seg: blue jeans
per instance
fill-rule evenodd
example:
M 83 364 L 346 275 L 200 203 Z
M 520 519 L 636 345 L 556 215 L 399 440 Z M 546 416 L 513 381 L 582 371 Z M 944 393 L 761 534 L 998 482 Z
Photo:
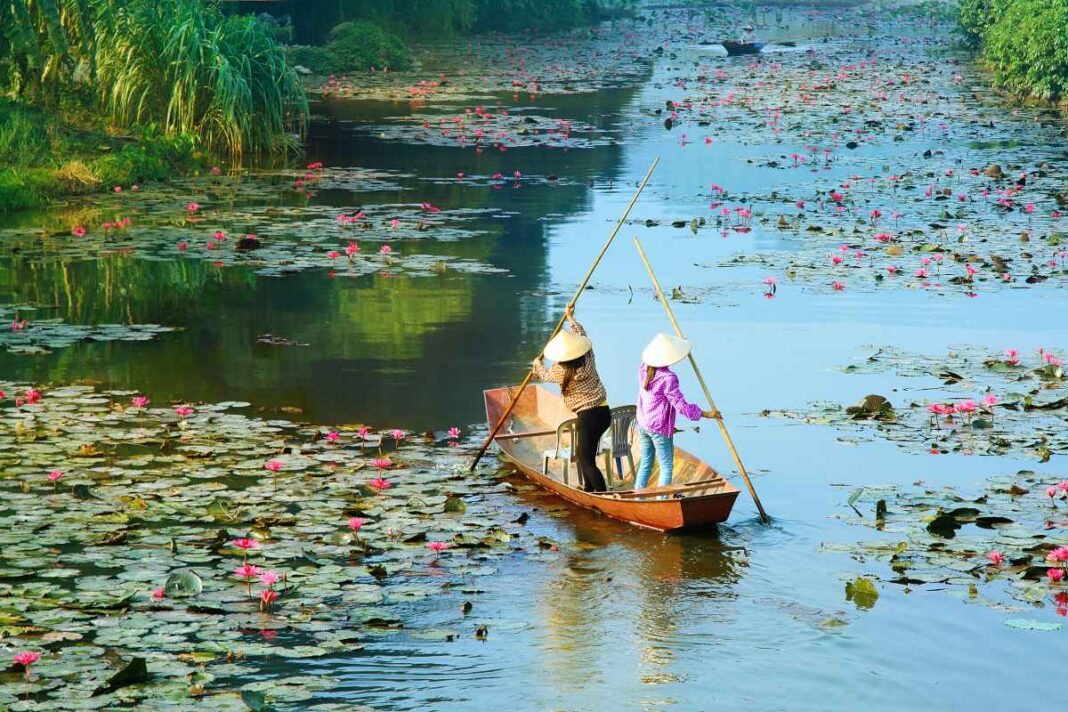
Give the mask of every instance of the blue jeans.
M 659 479 L 658 486 L 667 486 L 672 483 L 673 465 L 673 437 L 648 432 L 639 425 L 636 425 L 640 444 L 640 461 L 635 482 L 635 489 L 642 489 L 647 487 L 653 464 L 654 454 L 659 464 Z

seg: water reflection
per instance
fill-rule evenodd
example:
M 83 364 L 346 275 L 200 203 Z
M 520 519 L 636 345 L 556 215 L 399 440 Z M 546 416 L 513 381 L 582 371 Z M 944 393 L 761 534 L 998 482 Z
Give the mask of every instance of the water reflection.
M 723 541 L 715 527 L 678 536 L 642 531 L 566 505 L 555 512 L 572 524 L 575 541 L 555 566 L 554 574 L 539 581 L 533 596 L 532 613 L 538 629 L 538 678 L 553 681 L 554 695 L 579 698 L 592 685 L 647 688 L 651 700 L 664 694 L 657 686 L 683 681 L 694 671 L 683 655 L 690 647 L 716 648 L 721 640 L 706 633 L 710 624 L 730 624 L 739 610 L 730 604 L 739 596 L 735 588 L 748 571 L 747 551 Z M 555 503 L 533 491 L 523 497 L 541 507 Z
M 221 268 L 199 259 L 148 260 L 119 252 L 83 260 L 48 252 L 48 240 L 69 240 L 65 234 L 43 239 L 29 231 L 68 223 L 72 218 L 67 208 L 9 217 L 6 224 L 28 228 L 24 236 L 5 238 L 7 249 L 0 258 L 0 304 L 37 304 L 36 318 L 59 318 L 71 324 L 153 323 L 183 327 L 150 343 L 83 343 L 33 358 L 0 352 L 0 369 L 7 377 L 41 382 L 93 379 L 107 386 L 140 390 L 157 400 L 246 400 L 264 408 L 297 408 L 309 419 L 331 422 L 358 421 L 417 429 L 465 425 L 482 421 L 481 390 L 489 384 L 513 382 L 547 331 L 543 286 L 553 282 L 547 274 L 547 223 L 588 209 L 591 190 L 584 177 L 612 180 L 622 160 L 619 146 L 577 151 L 528 149 L 478 156 L 469 150 L 405 145 L 376 140 L 354 129 L 354 121 L 379 121 L 404 109 L 399 106 L 337 102 L 316 107 L 325 118 L 313 126 L 308 158 L 339 166 L 359 165 L 405 172 L 398 181 L 404 188 L 359 193 L 333 189 L 312 194 L 310 203 L 350 211 L 363 205 L 429 202 L 444 208 L 493 208 L 504 213 L 474 222 L 479 235 L 453 243 L 426 239 L 402 246 L 407 251 L 474 259 L 509 270 L 509 275 L 448 273 L 426 277 L 381 273 L 354 278 L 332 278 L 317 269 L 276 279 L 259 277 L 242 267 Z M 437 180 L 464 171 L 474 174 L 518 169 L 571 176 L 574 180 L 497 190 Z M 582 114 L 608 122 L 633 95 L 633 91 L 606 91 L 591 97 L 553 97 L 553 106 L 582 107 Z M 294 205 L 294 193 L 281 190 L 269 193 L 269 205 Z M 270 347 L 256 342 L 266 333 L 295 345 Z M 92 225 L 102 217 L 91 210 L 83 220 Z M 144 211 L 174 208 L 145 205 Z

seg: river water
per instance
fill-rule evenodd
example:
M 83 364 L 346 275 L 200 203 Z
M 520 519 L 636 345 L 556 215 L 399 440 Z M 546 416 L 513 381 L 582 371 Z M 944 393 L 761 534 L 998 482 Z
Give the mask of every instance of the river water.
M 794 283 L 772 267 L 711 268 L 741 251 L 798 252 L 796 236 L 759 224 L 751 233 L 671 227 L 674 220 L 715 219 L 710 184 L 753 196 L 776 192 L 811 199 L 816 185 L 894 169 L 931 145 L 946 151 L 946 165 L 1027 164 L 1062 158 L 1031 110 L 1004 113 L 1013 141 L 1029 140 L 1027 153 L 966 146 L 963 137 L 920 135 L 895 143 L 881 136 L 816 172 L 766 167 L 760 161 L 803 150 L 803 140 L 780 142 L 758 119 L 734 126 L 683 122 L 668 132 L 656 110 L 686 94 L 676 80 L 699 64 L 737 71 L 751 60 L 722 57 L 689 37 L 656 58 L 643 82 L 587 94 L 514 97 L 509 91 L 482 100 L 592 124 L 610 132 L 613 144 L 589 148 L 514 148 L 504 153 L 381 139 L 374 130 L 418 109 L 405 102 L 332 99 L 315 105 L 308 160 L 398 172 L 399 188 L 360 193 L 322 189 L 310 201 L 351 212 L 364 205 L 417 202 L 492 210 L 471 239 L 422 245 L 423 252 L 479 259 L 508 274 L 452 274 L 431 279 L 373 274 L 355 279 L 330 279 L 315 269 L 274 279 L 235 269 L 206 283 L 192 298 L 168 287 L 162 262 L 143 265 L 135 283 L 121 255 L 20 270 L 10 255 L 0 259 L 0 303 L 59 303 L 56 314 L 75 324 L 127 320 L 185 327 L 150 342 L 81 343 L 37 357 L 0 355 L 0 371 L 10 378 L 40 382 L 92 379 L 112 386 L 151 390 L 156 400 L 247 400 L 262 408 L 296 407 L 312 422 L 365 422 L 414 430 L 462 425 L 474 444 L 485 431 L 480 390 L 518 381 L 653 159 L 662 159 L 652 181 L 578 304 L 577 316 L 590 332 L 612 403 L 633 402 L 639 350 L 658 331 L 670 330 L 630 240 L 639 235 L 664 285 L 700 297 L 673 305 L 773 523 L 763 526 L 744 491 L 729 522 L 716 530 L 669 536 L 637 530 L 574 510 L 514 479 L 516 491 L 497 503 L 507 513 L 529 512 L 528 528 L 564 543 L 560 553 L 522 552 L 500 564 L 498 574 L 471 582 L 472 612 L 464 618 L 451 597 L 413 602 L 408 614 L 426 625 L 461 633 L 454 642 L 407 634 L 370 635 L 356 655 L 280 665 L 273 674 L 330 674 L 341 684 L 318 699 L 382 709 L 645 710 L 1032 709 L 1063 694 L 1064 632 L 1023 632 L 1002 625 L 1005 614 L 929 587 L 882 585 L 874 607 L 859 607 L 845 599 L 844 583 L 861 573 L 881 574 L 886 566 L 826 549 L 868 535 L 841 522 L 852 487 L 917 481 L 966 487 L 1023 468 L 1052 472 L 1060 465 L 1013 457 L 925 456 L 882 442 L 850 443 L 833 428 L 760 417 L 764 408 L 798 408 L 818 399 L 849 403 L 896 387 L 888 375 L 846 375 L 839 368 L 879 344 L 935 355 L 960 342 L 989 347 L 1063 345 L 1066 298 L 1062 289 L 990 289 L 971 299 L 960 291 L 829 286 L 830 280 Z M 828 49 L 832 73 L 848 56 L 945 61 L 948 45 L 937 30 L 897 57 L 891 23 L 865 28 L 846 15 L 835 38 L 770 49 L 764 60 L 789 66 Z M 736 471 L 715 429 L 686 427 L 676 442 L 732 476 Z M 829 31 L 826 24 L 797 23 L 776 29 L 785 38 Z M 257 345 L 255 337 L 269 333 L 308 345 L 288 347 Z M 693 373 L 679 367 L 684 393 L 700 396 Z M 775 299 L 765 298 L 762 279 L 772 274 L 780 281 Z M 519 170 L 523 180 L 471 180 Z M 80 296 L 60 297 L 65 279 L 80 286 Z M 965 64 L 958 70 L 977 88 L 983 81 Z M 472 634 L 475 625 L 489 626 L 484 641 Z M 932 93 L 959 91 L 947 82 Z

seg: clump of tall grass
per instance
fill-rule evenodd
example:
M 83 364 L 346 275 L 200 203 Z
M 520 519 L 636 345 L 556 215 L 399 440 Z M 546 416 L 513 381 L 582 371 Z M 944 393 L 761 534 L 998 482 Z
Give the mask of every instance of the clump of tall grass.
M 154 0 L 100 5 L 96 20 L 96 79 L 103 105 L 115 122 L 124 125 L 155 123 L 169 134 L 197 134 L 209 150 L 238 157 L 247 153 L 263 154 L 294 149 L 307 114 L 307 102 L 299 81 L 270 30 L 251 15 L 224 16 L 217 8 L 196 0 Z
M 166 134 L 198 136 L 208 150 L 237 158 L 247 153 L 264 154 L 294 149 L 307 115 L 307 99 L 270 26 L 250 15 L 224 15 L 215 3 L 204 0 L 0 0 L 0 90 L 34 103 L 58 106 L 60 97 L 92 86 L 102 105 L 84 107 L 88 115 L 101 108 L 117 128 L 155 124 Z

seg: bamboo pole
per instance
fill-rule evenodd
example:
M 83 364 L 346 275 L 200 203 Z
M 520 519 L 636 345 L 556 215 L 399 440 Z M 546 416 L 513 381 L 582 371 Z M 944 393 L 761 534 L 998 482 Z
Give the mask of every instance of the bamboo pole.
M 573 308 L 588 284 L 593 274 L 624 223 L 640 195 L 648 183 L 659 162 L 660 158 L 656 157 L 616 225 L 611 232 L 596 258 L 567 306 Z M 533 378 L 533 370 L 530 370 L 516 390 L 508 406 L 501 415 L 475 457 L 469 469 L 474 470 L 515 406 L 519 398 Z M 566 320 L 566 308 L 565 313 L 561 318 L 546 343 L 546 344 L 560 332 Z
M 758 510 L 763 523 L 769 522 L 769 518 L 765 511 L 731 438 L 721 414 L 716 419 L 722 434 Z M 664 294 L 647 257 L 637 237 L 634 237 L 634 243 L 651 279 L 655 290 L 671 322 L 675 332 L 679 338 L 685 338 L 668 301 Z M 691 365 L 696 375 L 711 410 L 719 412 L 691 350 L 688 356 Z

